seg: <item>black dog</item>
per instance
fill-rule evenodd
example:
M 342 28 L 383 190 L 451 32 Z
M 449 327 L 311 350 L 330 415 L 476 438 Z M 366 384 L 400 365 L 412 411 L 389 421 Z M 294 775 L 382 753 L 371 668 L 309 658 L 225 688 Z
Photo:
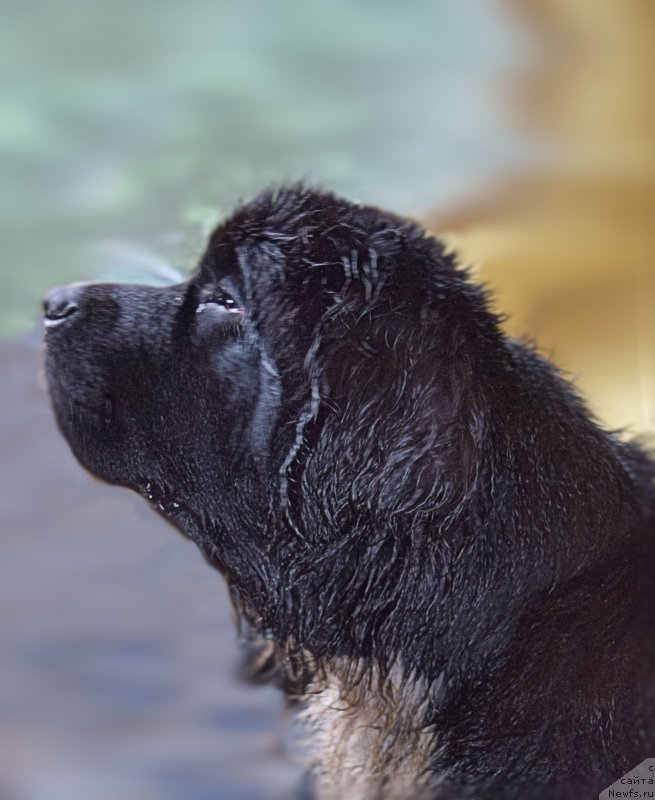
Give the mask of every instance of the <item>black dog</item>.
M 655 752 L 655 465 L 637 446 L 623 443 L 595 425 L 580 399 L 555 368 L 529 348 L 505 338 L 484 297 L 435 238 L 389 213 L 297 187 L 261 195 L 216 229 L 192 279 L 170 288 L 92 284 L 53 290 L 46 299 L 47 373 L 58 424 L 81 463 L 102 479 L 138 490 L 199 547 L 230 583 L 235 604 L 250 628 L 272 643 L 279 669 L 304 703 L 318 796 L 343 800 L 386 798 L 573 800 L 589 798 Z

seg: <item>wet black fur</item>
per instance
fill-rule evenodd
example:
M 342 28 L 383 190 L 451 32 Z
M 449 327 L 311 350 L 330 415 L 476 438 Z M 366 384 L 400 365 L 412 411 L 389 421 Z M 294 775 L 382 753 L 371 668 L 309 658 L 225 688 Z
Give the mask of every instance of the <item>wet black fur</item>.
M 655 755 L 655 466 L 641 450 L 606 433 L 593 421 L 578 395 L 547 360 L 503 334 L 484 294 L 437 241 L 418 227 L 385 212 L 297 186 L 261 195 L 216 229 L 192 279 L 172 288 L 94 284 L 79 290 L 79 311 L 47 336 L 47 372 L 58 423 L 83 465 L 105 480 L 137 489 L 196 543 L 229 581 L 238 607 L 250 626 L 278 643 L 280 651 L 317 669 L 339 656 L 354 664 L 352 680 L 362 680 L 361 665 L 377 664 L 383 675 L 398 662 L 409 677 L 425 679 L 430 702 L 416 726 L 434 726 L 438 737 L 430 768 L 444 780 L 439 799 L 588 798 L 647 757 Z M 212 288 L 228 292 L 245 311 L 243 321 L 212 306 L 196 311 Z

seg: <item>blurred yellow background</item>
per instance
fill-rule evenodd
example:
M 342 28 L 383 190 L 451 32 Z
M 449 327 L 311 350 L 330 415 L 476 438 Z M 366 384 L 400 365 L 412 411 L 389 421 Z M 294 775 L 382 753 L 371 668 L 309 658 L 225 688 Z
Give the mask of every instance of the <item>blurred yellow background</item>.
M 573 376 L 601 420 L 610 427 L 627 428 L 629 432 L 655 432 L 655 3 L 647 0 L 537 0 L 522 4 L 517 0 L 509 5 L 521 16 L 545 57 L 526 74 L 509 76 L 506 89 L 509 107 L 528 134 L 548 140 L 556 158 L 506 181 L 475 203 L 433 216 L 433 228 L 450 231 L 450 240 L 495 290 L 498 308 L 510 315 L 506 325 L 513 334 L 533 336 L 542 350 Z

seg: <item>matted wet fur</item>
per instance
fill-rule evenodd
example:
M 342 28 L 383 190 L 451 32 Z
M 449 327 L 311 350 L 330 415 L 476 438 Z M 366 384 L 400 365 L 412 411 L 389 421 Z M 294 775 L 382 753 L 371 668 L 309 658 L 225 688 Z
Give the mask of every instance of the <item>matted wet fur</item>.
M 297 186 L 261 194 L 216 229 L 193 277 L 172 288 L 95 284 L 57 289 L 46 299 L 47 375 L 58 424 L 81 463 L 101 479 L 136 489 L 188 537 L 226 577 L 243 624 L 271 646 L 267 664 L 302 704 L 318 797 L 345 800 L 432 798 L 443 800 L 577 800 L 592 796 L 647 757 L 655 756 L 655 467 L 642 450 L 603 431 L 559 372 L 529 347 L 505 338 L 484 294 L 437 241 L 419 228 L 386 212 Z

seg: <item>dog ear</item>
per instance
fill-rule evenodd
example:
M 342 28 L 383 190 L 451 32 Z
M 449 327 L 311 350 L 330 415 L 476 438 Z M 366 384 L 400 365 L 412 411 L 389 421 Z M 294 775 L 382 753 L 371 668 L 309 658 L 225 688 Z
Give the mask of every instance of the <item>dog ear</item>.
M 342 527 L 365 508 L 368 515 L 385 517 L 416 513 L 435 515 L 443 527 L 449 524 L 463 511 L 476 480 L 485 425 L 484 399 L 476 382 L 477 363 L 485 351 L 484 341 L 494 325 L 481 292 L 471 287 L 434 239 L 426 252 L 398 249 L 395 258 L 380 258 L 369 250 L 368 259 L 359 257 L 356 274 L 351 255 L 340 282 L 325 280 L 316 286 L 312 300 L 314 313 L 320 312 L 303 347 L 304 397 L 296 417 L 295 435 L 281 469 L 281 496 L 291 504 L 308 502 L 320 507 L 322 515 Z

